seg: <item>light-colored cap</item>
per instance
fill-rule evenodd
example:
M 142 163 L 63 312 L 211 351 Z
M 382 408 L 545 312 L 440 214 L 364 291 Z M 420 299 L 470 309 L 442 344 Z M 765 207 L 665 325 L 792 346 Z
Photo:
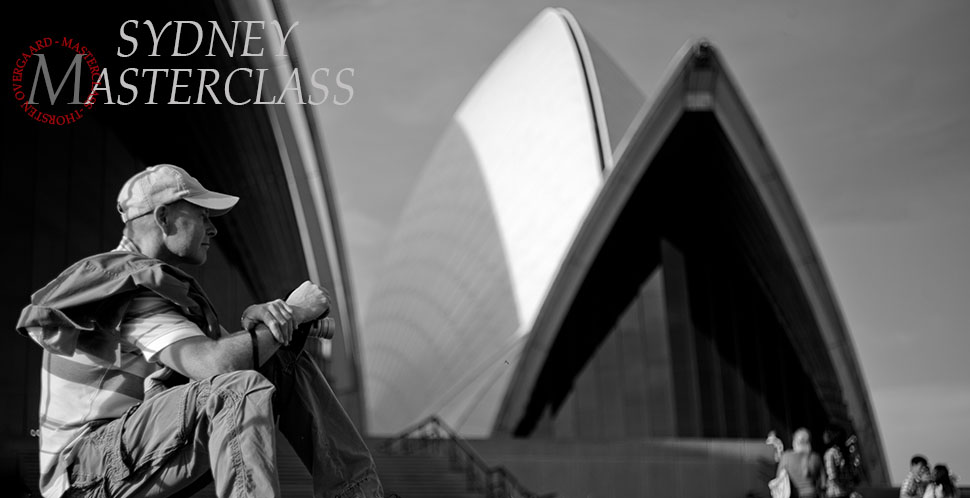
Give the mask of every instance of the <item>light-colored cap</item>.
M 238 197 L 211 191 L 203 187 L 201 183 L 180 167 L 168 164 L 152 166 L 130 178 L 124 185 L 118 195 L 117 208 L 124 222 L 154 211 L 156 207 L 180 200 L 186 201 L 208 209 L 211 217 L 224 215 L 239 201 Z

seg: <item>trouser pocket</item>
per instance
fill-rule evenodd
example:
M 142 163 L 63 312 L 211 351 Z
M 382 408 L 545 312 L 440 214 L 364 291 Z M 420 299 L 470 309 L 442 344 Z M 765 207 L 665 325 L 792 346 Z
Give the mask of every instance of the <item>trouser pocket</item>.
M 84 436 L 80 440 L 72 453 L 73 460 L 69 467 L 69 476 L 72 488 L 79 490 L 95 491 L 102 488 L 107 481 L 117 481 L 126 478 L 130 473 L 130 468 L 126 465 L 122 456 L 120 436 L 123 425 L 130 411 L 125 416 L 102 425 Z M 80 496 L 102 496 L 103 493 L 85 493 Z
M 103 493 L 111 494 L 123 488 L 139 486 L 138 482 L 145 473 L 164 465 L 166 460 L 187 445 L 187 435 L 191 432 L 186 425 L 194 419 L 196 396 L 200 390 L 208 392 L 208 383 L 196 385 L 172 388 L 142 404 L 133 406 L 121 417 L 99 427 L 82 438 L 79 442 L 74 453 L 74 460 L 68 468 L 72 488 L 88 491 L 79 496 L 100 496 L 96 491 L 101 488 Z

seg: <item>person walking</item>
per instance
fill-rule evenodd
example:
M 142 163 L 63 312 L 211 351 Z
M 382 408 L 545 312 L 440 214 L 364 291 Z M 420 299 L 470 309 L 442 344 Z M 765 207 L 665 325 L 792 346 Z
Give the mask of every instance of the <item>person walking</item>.
M 823 441 L 827 448 L 823 457 L 825 472 L 825 498 L 847 498 L 853 494 L 855 485 L 852 469 L 853 463 L 848 460 L 848 452 L 845 445 L 845 434 L 841 429 L 833 427 L 825 431 L 823 435 Z
M 810 432 L 804 428 L 800 428 L 794 432 L 792 440 L 792 449 L 784 452 L 779 461 L 777 475 L 787 474 L 791 485 L 792 496 L 800 498 L 819 498 L 822 479 L 822 462 L 818 454 L 812 451 Z

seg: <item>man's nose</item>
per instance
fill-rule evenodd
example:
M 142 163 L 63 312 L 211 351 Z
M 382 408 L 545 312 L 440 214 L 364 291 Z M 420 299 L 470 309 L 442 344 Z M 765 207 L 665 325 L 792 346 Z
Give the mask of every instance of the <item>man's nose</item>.
M 216 236 L 218 232 L 218 231 L 212 221 L 208 220 L 207 219 L 206 226 L 206 234 L 211 238 Z

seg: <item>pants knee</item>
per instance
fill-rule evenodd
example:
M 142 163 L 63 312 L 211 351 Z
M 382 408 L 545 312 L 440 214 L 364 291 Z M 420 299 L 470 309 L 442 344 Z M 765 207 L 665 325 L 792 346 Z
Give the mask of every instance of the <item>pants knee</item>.
M 276 387 L 264 376 L 256 371 L 248 370 L 242 370 L 216 376 L 210 379 L 210 392 L 208 397 L 211 410 L 219 411 L 241 403 L 246 405 L 246 409 L 272 413 L 272 397 Z

